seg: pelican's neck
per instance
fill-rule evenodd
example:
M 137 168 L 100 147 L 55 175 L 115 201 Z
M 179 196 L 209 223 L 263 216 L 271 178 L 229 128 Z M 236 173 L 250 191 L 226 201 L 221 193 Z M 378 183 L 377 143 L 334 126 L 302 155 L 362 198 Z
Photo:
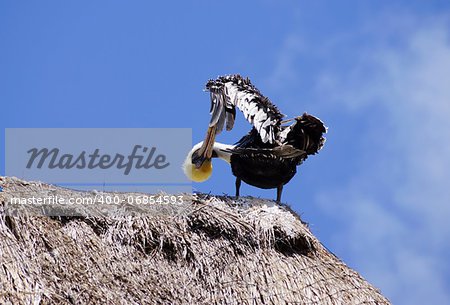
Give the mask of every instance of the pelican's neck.
M 229 163 L 230 163 L 231 152 L 226 150 L 232 149 L 236 146 L 232 145 L 222 143 L 216 142 L 215 142 L 213 146 L 213 150 L 217 155 L 217 157 Z

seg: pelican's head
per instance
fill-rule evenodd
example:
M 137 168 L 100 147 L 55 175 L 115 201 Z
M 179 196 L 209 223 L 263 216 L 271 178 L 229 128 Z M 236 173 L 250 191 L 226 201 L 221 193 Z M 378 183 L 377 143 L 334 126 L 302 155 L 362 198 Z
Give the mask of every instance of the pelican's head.
M 197 182 L 201 182 L 205 181 L 211 177 L 212 171 L 212 164 L 211 159 L 204 159 L 199 162 L 193 163 L 192 158 L 195 153 L 199 150 L 203 143 L 204 142 L 199 142 L 201 143 L 196 144 L 188 154 L 184 162 L 183 167 L 184 172 L 187 177 L 191 180 Z

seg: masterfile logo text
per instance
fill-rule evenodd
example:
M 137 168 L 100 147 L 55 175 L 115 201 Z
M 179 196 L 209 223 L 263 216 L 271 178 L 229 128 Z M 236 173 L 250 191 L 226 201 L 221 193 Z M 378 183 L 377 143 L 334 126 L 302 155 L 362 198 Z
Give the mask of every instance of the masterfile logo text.
M 100 154 L 100 149 L 96 148 L 92 153 L 88 153 L 84 150 L 80 153 L 76 155 L 70 154 L 62 154 L 58 148 L 49 149 L 47 148 L 33 148 L 27 151 L 31 155 L 25 168 L 29 169 L 34 166 L 40 169 L 46 166 L 49 170 L 57 168 L 62 169 L 96 169 L 94 168 L 108 169 L 115 166 L 120 169 L 123 169 L 125 175 L 129 175 L 132 168 L 140 169 L 142 168 L 149 169 L 153 167 L 156 169 L 163 169 L 170 165 L 166 160 L 166 155 L 158 154 L 153 160 L 153 157 L 156 151 L 156 147 L 150 148 L 135 144 L 131 154 L 127 156 L 117 153 L 113 157 L 109 154 Z

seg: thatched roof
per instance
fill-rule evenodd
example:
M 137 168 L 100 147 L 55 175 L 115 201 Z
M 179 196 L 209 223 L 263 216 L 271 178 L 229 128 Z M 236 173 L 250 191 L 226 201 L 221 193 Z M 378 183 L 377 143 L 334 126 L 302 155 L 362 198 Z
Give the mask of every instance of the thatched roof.
M 380 292 L 323 247 L 297 215 L 288 208 L 267 200 L 245 198 L 235 201 L 229 198 L 204 195 L 186 195 L 184 205 L 155 206 L 143 214 L 132 216 L 124 209 L 117 209 L 112 216 L 96 215 L 53 217 L 41 217 L 22 213 L 18 216 L 6 216 L 4 209 L 6 200 L 13 195 L 25 197 L 52 194 L 67 198 L 71 196 L 93 196 L 93 192 L 80 192 L 40 183 L 27 182 L 12 178 L 0 177 L 0 186 L 4 187 L 0 195 L 0 304 L 390 304 Z

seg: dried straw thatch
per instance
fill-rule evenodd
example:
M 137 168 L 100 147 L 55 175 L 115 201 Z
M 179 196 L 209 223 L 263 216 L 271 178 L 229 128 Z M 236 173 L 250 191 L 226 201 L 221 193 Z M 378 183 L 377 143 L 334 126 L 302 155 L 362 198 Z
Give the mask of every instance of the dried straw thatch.
M 323 247 L 297 215 L 286 207 L 277 205 L 270 201 L 244 197 L 237 202 L 227 198 L 202 195 L 186 195 L 184 205 L 155 206 L 148 211 L 132 216 L 124 209 L 115 211 L 113 216 L 92 215 L 56 217 L 35 216 L 23 212 L 18 216 L 6 216 L 5 203 L 12 196 L 26 197 L 52 194 L 67 198 L 71 196 L 93 196 L 93 192 L 80 192 L 39 183 L 32 183 L 0 176 L 0 185 L 4 188 L 0 195 L 0 304 L 390 304 L 380 292 Z

